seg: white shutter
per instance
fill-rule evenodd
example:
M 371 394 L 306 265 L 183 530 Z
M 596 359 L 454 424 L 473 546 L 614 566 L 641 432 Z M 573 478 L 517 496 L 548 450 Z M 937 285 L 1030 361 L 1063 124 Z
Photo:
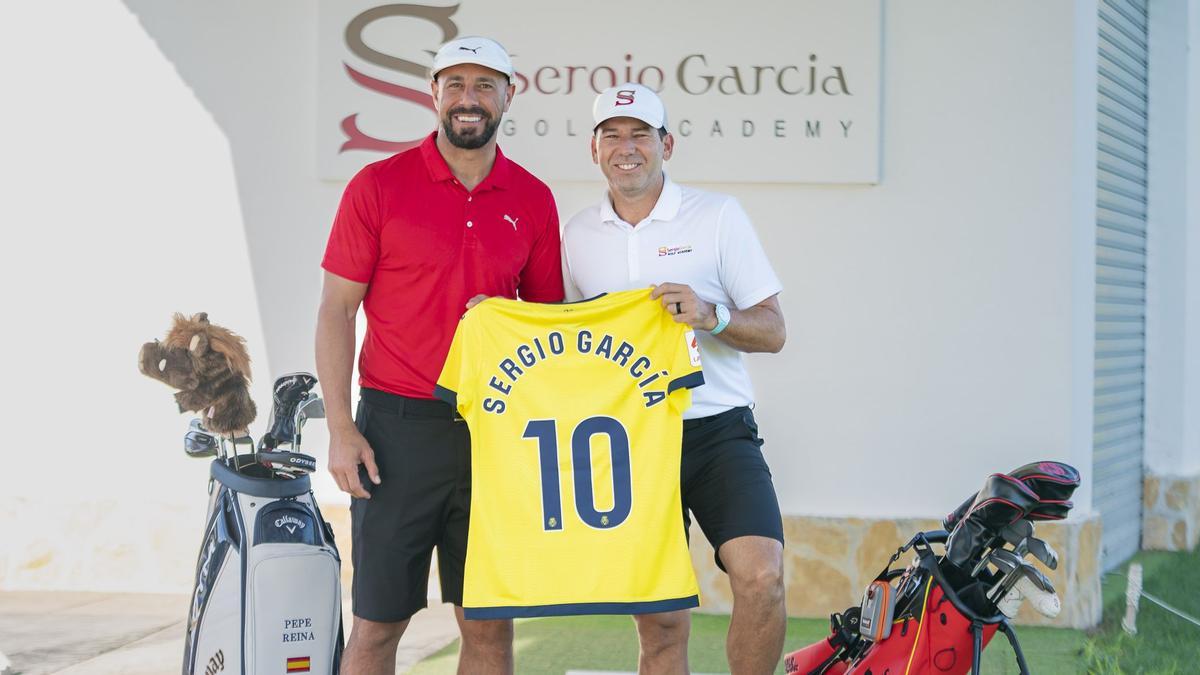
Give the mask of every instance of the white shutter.
M 1094 503 L 1103 521 L 1103 567 L 1109 571 L 1140 549 L 1143 469 L 1143 409 L 1144 387 L 1147 172 L 1147 93 L 1148 89 L 1147 0 L 1099 0 L 1099 18 L 1097 253 L 1093 484 Z

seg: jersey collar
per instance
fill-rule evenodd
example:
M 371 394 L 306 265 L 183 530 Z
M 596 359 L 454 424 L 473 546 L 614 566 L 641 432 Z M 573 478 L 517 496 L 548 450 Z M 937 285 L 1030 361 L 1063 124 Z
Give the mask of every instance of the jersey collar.
M 682 200 L 682 189 L 672 181 L 664 170 L 664 183 L 662 191 L 654 207 L 650 213 L 641 223 L 648 224 L 654 221 L 668 221 L 674 219 L 678 214 Z M 612 203 L 610 193 L 606 190 L 600 205 L 600 216 L 602 222 L 610 222 L 616 224 L 628 224 L 616 213 Z
M 438 149 L 436 143 L 436 130 L 424 140 L 419 147 L 422 156 L 432 182 L 456 181 L 453 173 Z M 496 188 L 508 190 L 511 172 L 510 162 L 497 144 L 495 161 L 487 177 L 476 187 L 475 192 Z

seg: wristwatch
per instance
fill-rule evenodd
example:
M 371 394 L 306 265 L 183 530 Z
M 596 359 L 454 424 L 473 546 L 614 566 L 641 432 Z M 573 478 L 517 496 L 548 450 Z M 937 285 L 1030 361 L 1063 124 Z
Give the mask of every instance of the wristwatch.
M 714 312 L 717 318 L 717 324 L 710 332 L 711 335 L 717 335 L 723 331 L 728 326 L 730 319 L 730 311 L 725 305 L 717 303 L 714 307 Z

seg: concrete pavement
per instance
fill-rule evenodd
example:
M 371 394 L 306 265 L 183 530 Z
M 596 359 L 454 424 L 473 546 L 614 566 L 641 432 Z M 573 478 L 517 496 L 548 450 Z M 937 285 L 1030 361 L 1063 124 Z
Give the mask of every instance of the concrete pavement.
M 179 672 L 183 652 L 184 624 L 189 597 L 185 595 L 96 593 L 88 592 L 9 592 L 0 592 L 0 653 L 8 658 L 13 675 L 156 675 Z M 458 635 L 451 605 L 431 603 L 431 607 L 415 615 L 401 642 L 397 659 L 397 673 L 404 673 L 419 661 L 453 641 Z M 344 610 L 348 635 L 351 619 L 348 603 Z

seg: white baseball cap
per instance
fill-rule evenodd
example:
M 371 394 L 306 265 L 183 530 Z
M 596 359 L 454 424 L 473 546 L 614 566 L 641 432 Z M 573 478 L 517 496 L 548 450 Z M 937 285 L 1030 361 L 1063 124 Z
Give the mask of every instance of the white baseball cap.
M 511 81 L 515 74 L 509 55 L 503 46 L 491 39 L 477 36 L 465 36 L 450 41 L 441 46 L 434 57 L 430 77 L 435 79 L 439 71 L 449 67 L 462 64 L 477 64 L 504 74 Z
M 605 90 L 595 99 L 593 107 L 594 126 L 597 126 L 606 120 L 618 117 L 630 117 L 641 120 L 656 129 L 666 128 L 668 122 L 664 104 L 654 91 L 640 84 L 625 83 Z

